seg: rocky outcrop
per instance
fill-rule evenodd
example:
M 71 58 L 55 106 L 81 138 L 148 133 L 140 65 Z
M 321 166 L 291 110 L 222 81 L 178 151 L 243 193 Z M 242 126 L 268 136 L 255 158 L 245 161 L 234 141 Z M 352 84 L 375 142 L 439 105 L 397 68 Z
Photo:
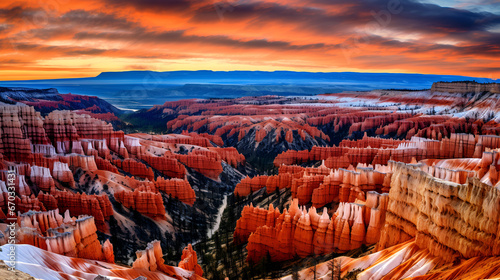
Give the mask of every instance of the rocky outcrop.
M 279 169 L 279 174 L 271 176 L 257 176 L 252 178 L 246 177 L 236 186 L 234 193 L 239 196 L 246 196 L 262 188 L 267 187 L 267 193 L 273 192 L 277 189 L 287 188 L 291 189 L 292 198 L 297 198 L 300 205 L 305 205 L 312 202 L 313 207 L 321 207 L 333 202 L 355 202 L 356 200 L 365 201 L 367 192 L 374 191 L 381 193 L 386 193 L 389 191 L 392 172 L 392 165 L 385 166 L 375 165 L 375 166 L 359 164 L 357 168 L 341 169 L 332 170 L 324 165 L 314 168 L 305 168 L 298 166 L 293 166 L 281 165 Z
M 102 232 L 107 232 L 107 227 L 106 222 L 113 213 L 113 210 L 111 204 L 107 195 L 90 195 L 77 193 L 73 193 L 68 191 L 59 191 L 55 190 L 50 192 L 50 196 L 54 197 L 57 202 L 57 206 L 60 211 L 64 211 L 69 210 L 70 214 L 76 216 L 88 214 L 94 217 L 98 229 Z
M 31 118 L 37 115 L 33 109 L 29 110 L 14 106 L 5 106 L 0 108 L 0 122 L 1 134 L 0 151 L 7 160 L 16 161 L 22 161 L 29 162 L 31 157 L 31 149 L 30 140 L 26 138 L 22 130 L 24 121 L 22 117 L 24 113 Z M 37 138 L 43 138 L 44 135 L 37 131 Z
M 141 250 L 136 252 L 137 258 L 133 263 L 132 267 L 137 270 L 144 270 L 154 272 L 159 271 L 171 277 L 178 279 L 185 279 L 180 275 L 181 271 L 179 271 L 175 268 L 164 264 L 163 255 L 159 240 L 154 241 L 149 243 L 148 244 L 145 250 Z M 183 260 L 188 260 L 191 264 L 195 264 L 187 259 L 195 257 L 196 253 L 193 255 L 191 251 L 189 251 L 190 245 L 183 251 L 183 256 L 185 257 L 180 263 L 180 265 L 184 266 L 188 265 Z M 201 267 L 198 271 L 194 271 L 190 277 L 185 274 L 184 277 L 192 279 L 198 279 L 202 275 Z
M 187 155 L 177 154 L 172 154 L 170 155 L 187 166 L 193 169 L 207 177 L 214 179 L 217 179 L 222 172 L 223 171 L 220 159 L 215 158 L 194 152 Z
M 53 178 L 61 182 L 67 183 L 69 186 L 74 187 L 75 183 L 73 175 L 70 169 L 69 168 L 67 163 L 63 163 L 56 161 L 58 162 L 54 162 L 52 173 Z
M 41 211 L 45 211 L 46 209 L 44 203 L 32 194 L 30 195 L 29 189 L 26 184 L 26 188 L 22 188 L 22 184 L 25 184 L 24 175 L 18 175 L 18 182 L 14 184 L 21 187 L 16 189 L 17 196 L 14 197 L 15 201 L 10 198 L 9 191 L 7 185 L 4 181 L 0 181 L 0 219 L 13 218 L 17 217 L 17 213 L 22 213 L 26 212 L 30 210 Z M 12 203 L 16 206 L 14 210 L 11 209 Z
M 167 180 L 159 177 L 155 184 L 156 188 L 160 191 L 164 192 L 170 196 L 175 198 L 189 205 L 193 205 L 196 199 L 195 193 L 188 181 L 186 180 L 175 178 Z
M 333 170 L 330 175 L 324 177 L 322 182 L 318 187 L 313 189 L 310 200 L 315 207 L 319 207 L 334 201 L 345 202 L 354 202 L 358 199 L 365 200 L 365 194 L 371 191 L 376 191 L 380 193 L 388 193 L 390 186 L 390 181 L 392 174 L 391 166 L 384 166 L 376 165 L 375 168 L 371 167 L 365 167 L 361 165 L 357 167 L 355 171 L 344 169 Z
M 474 81 L 458 81 L 456 82 L 437 82 L 433 83 L 431 88 L 431 92 L 439 92 L 460 93 L 464 94 L 467 93 L 480 93 L 487 92 L 496 93 L 500 93 L 500 84 L 496 83 L 478 83 Z
M 113 173 L 119 173 L 119 172 L 116 166 L 111 163 L 108 159 L 104 159 L 98 156 L 95 158 L 95 162 L 98 170 L 104 170 L 109 171 Z
M 55 184 L 51 174 L 49 168 L 47 168 L 36 166 L 32 166 L 31 169 L 31 181 L 41 190 L 45 191 L 49 191 L 55 187 Z
M 121 203 L 124 207 L 131 208 L 136 210 L 140 213 L 147 216 L 154 218 L 165 218 L 166 213 L 161 194 L 156 192 L 150 188 L 146 187 L 141 187 L 131 191 L 121 191 L 115 192 L 114 196 L 117 201 Z
M 127 158 L 122 161 L 118 159 L 113 161 L 113 162 L 117 167 L 122 169 L 124 171 L 138 177 L 145 178 L 152 180 L 154 179 L 154 173 L 152 169 L 147 167 L 146 165 L 136 160 L 129 158 Z
M 184 178 L 186 174 L 186 170 L 184 166 L 179 161 L 174 158 L 170 158 L 165 156 L 145 156 L 141 158 L 155 169 L 162 173 L 164 175 L 173 178 Z
M 237 151 L 237 149 L 233 147 L 226 147 L 222 148 L 216 147 L 210 147 L 209 149 L 210 151 L 214 151 L 218 153 L 223 161 L 224 161 L 228 164 L 236 168 L 237 167 L 245 164 L 245 157 Z
M 290 150 L 282 153 L 277 156 L 274 161 L 275 166 L 298 164 L 314 161 L 326 160 L 327 166 L 335 168 L 349 165 L 357 165 L 358 163 L 387 165 L 389 160 L 399 161 L 409 163 L 414 160 L 418 161 L 423 159 L 434 158 L 440 159 L 481 157 L 481 154 L 486 148 L 497 149 L 499 144 L 496 136 L 479 135 L 451 133 L 449 137 L 438 141 L 413 136 L 410 140 L 399 143 L 397 147 L 384 148 L 360 147 L 339 146 L 329 147 L 313 147 L 310 151 L 306 150 L 298 151 Z
M 113 248 L 108 240 L 102 247 L 97 238 L 96 229 L 93 216 L 80 216 L 77 218 L 71 218 L 67 210 L 63 216 L 59 214 L 59 209 L 55 209 L 47 212 L 36 212 L 30 211 L 18 217 L 19 232 L 18 239 L 21 244 L 29 244 L 51 252 L 67 256 L 98 260 L 103 260 L 114 263 Z
M 236 186 L 234 191 L 235 195 L 240 196 L 247 196 L 251 193 L 265 187 L 268 179 L 268 176 L 256 176 L 252 178 L 248 177 L 246 177 L 239 182 Z
M 191 244 L 187 244 L 189 245 L 184 249 L 182 253 L 181 260 L 179 263 L 178 267 L 182 268 L 189 271 L 194 271 L 196 275 L 203 276 L 203 271 L 201 267 L 198 263 L 197 256 L 196 252 L 192 248 Z
M 292 178 L 292 174 L 288 173 L 281 173 L 281 171 L 278 175 L 268 176 L 266 183 L 266 191 L 268 194 L 274 192 L 278 189 L 280 190 L 285 188 L 289 188 L 291 186 Z
M 268 254 L 272 261 L 282 261 L 291 259 L 296 255 L 303 258 L 314 254 L 321 255 L 336 252 L 344 252 L 358 248 L 363 244 L 372 244 L 377 242 L 380 235 L 380 231 L 384 223 L 385 213 L 387 206 L 387 197 L 373 192 L 365 205 L 350 203 L 341 203 L 334 215 L 330 218 L 325 208 L 320 216 L 313 206 L 307 211 L 298 207 L 298 200 L 294 200 L 290 208 L 282 213 L 270 206 L 269 210 L 248 206 L 244 208 L 241 218 L 237 221 L 237 225 L 233 236 L 236 244 L 248 241 L 247 249 L 248 251 L 247 262 L 256 263 Z
M 384 228 L 378 246 L 380 250 L 414 238 L 417 245 L 422 248 L 427 248 L 433 255 L 448 261 L 463 258 L 471 258 L 479 256 L 493 256 L 499 254 L 498 227 L 500 196 L 498 189 L 481 182 L 476 178 L 469 178 L 465 184 L 458 184 L 437 179 L 409 165 L 398 163 L 393 175 L 389 197 L 389 204 Z
M 86 155 L 93 155 L 96 157 L 100 157 L 107 160 L 111 159 L 110 151 L 106 143 L 106 139 L 82 139 L 80 142 L 84 151 Z
M 98 169 L 94 156 L 84 156 L 77 154 L 71 154 L 67 156 L 68 160 L 68 164 L 69 166 L 78 167 L 84 170 L 90 171 L 94 171 L 98 170 Z

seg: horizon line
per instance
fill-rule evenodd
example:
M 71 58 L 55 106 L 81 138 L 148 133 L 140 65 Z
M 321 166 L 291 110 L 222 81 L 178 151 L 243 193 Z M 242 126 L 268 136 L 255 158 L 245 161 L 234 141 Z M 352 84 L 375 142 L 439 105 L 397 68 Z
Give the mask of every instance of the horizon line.
M 471 76 L 460 75 L 446 74 L 424 73 L 412 72 L 367 72 L 345 71 L 307 71 L 285 70 L 212 70 L 208 69 L 188 70 L 177 70 L 163 71 L 141 69 L 141 70 L 108 71 L 104 71 L 94 76 L 68 77 L 45 79 L 33 79 L 25 80 L 21 79 L 5 80 L 1 80 L 0 82 L 22 82 L 59 80 L 82 79 L 90 79 L 99 77 L 102 73 L 116 73 L 139 72 L 153 72 L 158 73 L 181 72 L 218 72 L 222 73 L 239 72 L 255 72 L 274 73 L 279 72 L 302 73 L 329 74 L 340 73 L 348 73 L 371 74 L 385 74 L 418 75 L 447 76 L 470 78 L 474 78 L 487 79 L 494 81 L 500 80 L 500 78 L 483 77 Z

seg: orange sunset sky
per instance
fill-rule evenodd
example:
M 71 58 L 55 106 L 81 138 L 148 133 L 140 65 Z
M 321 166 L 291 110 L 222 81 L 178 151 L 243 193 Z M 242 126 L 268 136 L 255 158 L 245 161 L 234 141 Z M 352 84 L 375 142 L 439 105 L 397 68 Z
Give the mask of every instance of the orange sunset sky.
M 500 78 L 500 0 L 459 1 L 375 0 L 361 1 L 329 0 L 296 1 L 292 0 L 233 1 L 185 0 L 111 0 L 77 1 L 64 0 L 12 1 L 0 1 L 0 80 L 40 79 L 95 76 L 104 71 L 151 70 L 161 71 L 180 70 L 286 70 L 324 72 L 336 71 L 450 74 L 492 78 Z

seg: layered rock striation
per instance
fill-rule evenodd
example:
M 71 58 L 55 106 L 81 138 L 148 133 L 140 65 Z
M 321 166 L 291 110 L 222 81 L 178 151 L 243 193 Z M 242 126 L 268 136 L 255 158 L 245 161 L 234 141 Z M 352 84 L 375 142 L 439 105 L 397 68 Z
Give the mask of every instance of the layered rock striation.
M 417 245 L 422 248 L 427 248 L 433 255 L 448 261 L 452 261 L 456 259 L 499 255 L 498 230 L 498 225 L 500 209 L 500 193 L 498 189 L 490 185 L 483 183 L 476 178 L 468 178 L 466 184 L 458 184 L 435 178 L 422 171 L 402 163 L 397 163 L 394 172 L 389 195 L 389 202 L 386 217 L 386 223 L 377 247 L 381 250 L 414 238 Z

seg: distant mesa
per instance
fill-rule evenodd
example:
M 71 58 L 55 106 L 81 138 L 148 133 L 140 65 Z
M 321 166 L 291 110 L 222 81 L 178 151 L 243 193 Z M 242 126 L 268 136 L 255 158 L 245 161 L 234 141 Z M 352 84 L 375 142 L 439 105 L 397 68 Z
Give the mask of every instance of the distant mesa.
M 475 81 L 458 81 L 454 82 L 434 82 L 431 88 L 431 92 L 439 92 L 460 93 L 478 93 L 487 92 L 496 93 L 500 93 L 500 83 L 479 83 Z

